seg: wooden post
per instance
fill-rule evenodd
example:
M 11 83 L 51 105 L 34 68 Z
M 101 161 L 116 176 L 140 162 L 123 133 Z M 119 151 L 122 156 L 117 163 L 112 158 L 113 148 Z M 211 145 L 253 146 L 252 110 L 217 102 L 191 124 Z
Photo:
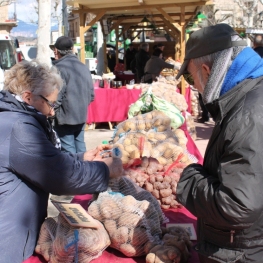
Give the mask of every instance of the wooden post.
M 119 28 L 118 26 L 115 30 L 116 40 L 116 46 L 115 44 L 116 51 L 115 49 L 116 55 L 116 66 L 119 62 L 119 56 L 118 58 L 119 52 L 118 46 L 119 40 Z

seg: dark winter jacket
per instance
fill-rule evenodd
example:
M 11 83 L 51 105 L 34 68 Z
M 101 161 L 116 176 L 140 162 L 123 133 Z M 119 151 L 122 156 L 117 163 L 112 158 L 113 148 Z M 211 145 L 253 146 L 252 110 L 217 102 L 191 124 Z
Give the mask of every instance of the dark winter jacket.
M 199 253 L 218 262 L 236 262 L 240 263 L 255 262 L 263 262 L 263 204 L 262 200 L 263 194 L 263 97 L 263 81 L 261 77 L 256 79 L 246 79 L 231 90 L 212 103 L 205 105 L 215 121 L 215 126 L 207 147 L 203 166 L 196 164 L 188 166 L 184 171 L 177 188 L 177 199 L 198 218 L 198 244 L 196 248 Z M 202 263 L 211 262 L 203 260 Z
M 254 51 L 258 53 L 261 57 L 262 59 L 263 55 L 263 47 L 261 46 L 254 48 Z
M 144 49 L 140 49 L 138 53 L 135 55 L 136 65 L 137 76 L 138 80 L 141 80 L 142 76 L 143 78 L 144 72 L 144 68 L 146 64 L 150 57 L 148 53 Z
M 36 244 L 40 227 L 47 215 L 47 209 L 49 193 L 57 195 L 78 195 L 104 191 L 107 189 L 109 174 L 108 167 L 102 162 L 82 162 L 83 154 L 73 154 L 63 153 L 55 147 L 50 141 L 49 135 L 46 124 L 47 122 L 46 117 L 37 113 L 26 111 L 16 99 L 8 92 L 2 91 L 0 94 L 0 212 L 0 263 L 21 263 L 33 254 Z
M 146 81 L 151 78 L 154 79 L 160 75 L 161 71 L 165 68 L 173 69 L 174 67 L 175 66 L 166 62 L 162 59 L 156 56 L 151 56 L 151 57 L 147 62 L 144 69 L 144 76 L 145 74 L 144 80 Z
M 86 122 L 87 112 L 87 108 L 90 102 L 94 100 L 94 89 L 92 81 L 91 74 L 87 66 L 80 62 L 78 58 L 73 54 L 68 54 L 57 60 L 53 60 L 53 64 L 59 69 L 61 76 L 65 83 L 63 88 L 58 97 L 58 103 L 59 107 L 56 111 L 56 124 L 63 125 L 75 125 L 82 124 Z

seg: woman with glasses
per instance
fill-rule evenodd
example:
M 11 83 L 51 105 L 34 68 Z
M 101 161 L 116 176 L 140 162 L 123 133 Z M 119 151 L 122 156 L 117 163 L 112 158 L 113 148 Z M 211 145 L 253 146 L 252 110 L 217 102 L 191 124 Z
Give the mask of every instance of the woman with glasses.
M 91 152 L 76 154 L 60 152 L 60 142 L 50 124 L 50 117 L 54 117 L 54 109 L 58 94 L 64 83 L 55 67 L 50 68 L 36 61 L 26 62 L 15 64 L 5 75 L 4 90 L 0 92 L 0 208 L 0 262 L 21 263 L 33 254 L 41 224 L 47 215 L 48 198 L 50 193 L 56 195 L 77 195 L 101 192 L 107 190 L 109 177 L 116 177 L 122 174 L 122 164 L 120 159 L 107 158 L 96 161 L 84 161 L 90 159 Z

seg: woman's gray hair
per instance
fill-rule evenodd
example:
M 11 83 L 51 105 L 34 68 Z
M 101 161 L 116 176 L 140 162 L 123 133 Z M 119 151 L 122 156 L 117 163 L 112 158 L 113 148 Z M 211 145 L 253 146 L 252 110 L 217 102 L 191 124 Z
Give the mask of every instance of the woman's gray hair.
M 17 95 L 21 95 L 24 91 L 28 90 L 32 92 L 33 94 L 47 96 L 54 92 L 57 89 L 59 92 L 62 88 L 64 83 L 57 68 L 53 66 L 51 68 L 47 65 L 36 60 L 30 61 L 23 61 L 13 66 L 10 70 L 5 72 L 4 90 L 6 90 L 12 93 Z

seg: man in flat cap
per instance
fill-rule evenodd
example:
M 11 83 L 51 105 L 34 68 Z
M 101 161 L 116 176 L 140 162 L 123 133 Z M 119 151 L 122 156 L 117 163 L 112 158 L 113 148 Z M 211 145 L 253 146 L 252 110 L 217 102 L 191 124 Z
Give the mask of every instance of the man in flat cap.
M 53 63 L 59 70 L 64 82 L 64 86 L 58 97 L 58 107 L 56 110 L 55 121 L 55 125 L 54 127 L 61 141 L 62 150 L 68 152 L 74 153 L 85 152 L 86 148 L 84 138 L 85 127 L 87 115 L 87 108 L 90 102 L 94 100 L 94 89 L 91 74 L 87 66 L 83 64 L 73 52 L 73 42 L 70 37 L 61 36 L 55 42 L 54 46 L 50 46 L 54 51 L 55 59 Z
M 228 24 L 216 24 L 218 25 L 203 28 L 192 33 L 186 45 L 186 54 L 184 62 L 176 78 L 182 75 L 202 94 L 205 105 L 215 122 L 215 126 L 207 147 L 203 165 L 197 164 L 192 164 L 185 168 L 179 181 L 176 194 L 178 201 L 197 217 L 198 221 L 197 225 L 198 242 L 195 248 L 198 253 L 202 263 L 228 262 L 244 263 L 253 262 L 263 262 L 263 190 L 263 61 L 251 47 L 247 47 L 247 43 Z

